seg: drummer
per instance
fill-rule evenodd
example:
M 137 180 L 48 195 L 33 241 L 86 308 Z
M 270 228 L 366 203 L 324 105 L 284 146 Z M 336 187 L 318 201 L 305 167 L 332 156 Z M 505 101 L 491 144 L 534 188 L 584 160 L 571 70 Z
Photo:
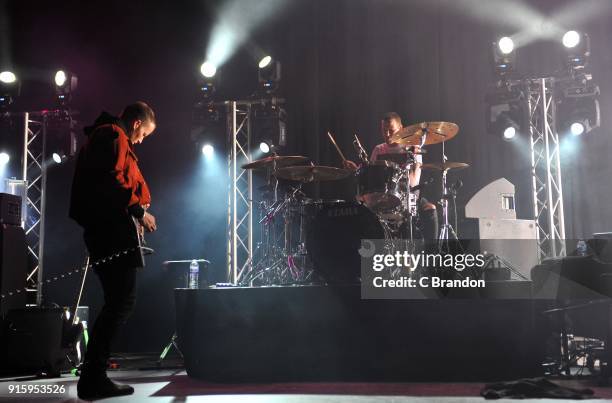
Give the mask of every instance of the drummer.
M 391 141 L 393 135 L 403 128 L 401 117 L 396 112 L 388 112 L 383 117 L 381 124 L 381 134 L 384 142 L 375 146 L 371 154 L 370 162 L 376 161 L 380 155 L 386 154 L 405 153 L 409 151 L 416 153 L 420 151 L 420 146 L 412 146 L 406 149 L 406 147 Z M 419 197 L 418 208 L 419 212 L 420 228 L 424 239 L 431 240 L 438 238 L 438 220 L 436 206 L 428 201 L 423 197 Z M 410 183 L 411 187 L 417 186 L 420 182 L 422 158 L 421 154 L 415 154 L 415 163 L 409 173 Z M 356 171 L 358 167 L 353 161 L 345 160 L 344 167 Z

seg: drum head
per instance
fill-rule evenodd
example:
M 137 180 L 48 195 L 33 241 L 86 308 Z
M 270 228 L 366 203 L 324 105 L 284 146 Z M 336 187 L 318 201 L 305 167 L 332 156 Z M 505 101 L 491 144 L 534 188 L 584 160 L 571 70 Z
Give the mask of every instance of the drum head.
M 352 202 L 347 202 L 324 206 L 317 214 L 308 235 L 308 252 L 313 263 L 315 271 L 329 283 L 350 283 L 357 282 L 360 277 L 361 258 L 358 252 L 361 246 L 361 239 L 380 239 L 384 238 L 383 228 L 375 214 L 362 205 Z

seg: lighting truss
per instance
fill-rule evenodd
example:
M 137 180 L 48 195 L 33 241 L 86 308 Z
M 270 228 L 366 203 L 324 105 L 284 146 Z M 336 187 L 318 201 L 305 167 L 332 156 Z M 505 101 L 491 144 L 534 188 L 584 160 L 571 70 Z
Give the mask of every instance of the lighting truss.
M 228 201 L 228 213 L 227 232 L 228 236 L 227 255 L 227 282 L 237 285 L 243 273 L 251 269 L 253 250 L 253 185 L 252 170 L 243 170 L 239 166 L 252 161 L 251 144 L 251 101 L 227 101 L 227 124 L 229 140 L 228 171 L 229 182 Z
M 46 188 L 47 177 L 44 160 L 46 153 L 47 114 L 43 113 L 24 113 L 24 133 L 22 178 L 26 186 L 26 198 L 25 203 L 27 211 L 24 226 L 30 259 L 33 263 L 33 269 L 27 274 L 26 285 L 28 292 L 36 292 L 36 304 L 40 306 L 42 302 L 43 261 L 45 230 Z
M 554 89 L 554 77 L 525 80 L 528 107 L 531 155 L 532 180 L 535 224 L 537 228 L 538 250 L 539 260 L 554 257 L 566 256 L 565 231 L 560 156 L 560 146 L 558 133 L 556 129 Z

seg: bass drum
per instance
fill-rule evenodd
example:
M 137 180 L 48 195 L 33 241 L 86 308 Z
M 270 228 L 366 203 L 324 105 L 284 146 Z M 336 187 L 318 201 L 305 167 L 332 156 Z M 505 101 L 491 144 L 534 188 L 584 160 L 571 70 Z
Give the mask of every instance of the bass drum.
M 364 206 L 353 202 L 345 202 L 328 205 L 324 205 L 317 214 L 308 232 L 308 254 L 314 266 L 314 270 L 328 283 L 354 283 L 359 281 L 361 269 L 361 258 L 359 254 L 362 239 L 384 239 L 383 227 L 374 213 Z

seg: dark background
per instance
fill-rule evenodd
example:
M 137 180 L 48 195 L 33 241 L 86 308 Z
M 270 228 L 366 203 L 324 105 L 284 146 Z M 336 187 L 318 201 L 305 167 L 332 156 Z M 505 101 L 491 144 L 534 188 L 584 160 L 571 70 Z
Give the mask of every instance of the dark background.
M 352 134 L 357 132 L 368 150 L 381 141 L 378 128 L 381 115 L 390 109 L 399 113 L 406 124 L 430 120 L 455 121 L 461 128 L 459 136 L 446 144 L 449 160 L 471 163 L 470 169 L 450 176 L 465 181 L 458 203 L 462 206 L 479 188 L 502 176 L 517 185 L 519 218 L 533 216 L 528 139 L 509 143 L 486 133 L 484 96 L 494 79 L 489 61 L 490 44 L 498 34 L 513 34 L 518 30 L 511 22 L 504 23 L 503 12 L 511 20 L 517 16 L 501 8 L 494 19 L 483 16 L 480 4 L 526 4 L 545 19 L 568 5 L 581 3 L 586 14 L 591 2 L 559 1 L 498 2 L 482 1 L 317 0 L 313 1 L 289 1 L 274 17 L 254 30 L 245 43 L 221 69 L 220 98 L 248 97 L 258 84 L 253 48 L 264 49 L 283 63 L 282 95 L 287 99 L 289 143 L 285 153 L 306 155 L 321 164 L 339 166 L 340 161 L 324 134 L 332 130 L 346 154 L 356 159 L 351 146 Z M 126 103 L 145 99 L 156 111 L 159 125 L 154 135 L 136 149 L 153 195 L 152 213 L 157 216 L 159 231 L 147 237 L 150 245 L 157 251 L 140 277 L 138 309 L 124 330 L 117 346 L 119 351 L 158 351 L 172 335 L 174 324 L 172 287 L 176 286 L 179 268 L 165 269 L 160 265 L 163 260 L 202 257 L 212 260 L 211 272 L 216 280 L 224 278 L 225 262 L 226 187 L 222 179 L 203 164 L 202 157 L 189 138 L 197 78 L 217 9 L 224 1 L 149 2 L 145 1 L 67 1 L 41 2 L 20 0 L 3 2 L 1 64 L 12 64 L 24 81 L 21 98 L 15 103 L 15 110 L 35 110 L 53 106 L 52 73 L 61 65 L 79 76 L 79 88 L 73 103 L 82 124 L 91 123 L 102 109 L 117 114 Z M 592 72 L 601 89 L 602 127 L 581 139 L 577 147 L 563 155 L 563 169 L 567 238 L 585 237 L 592 233 L 612 230 L 612 211 L 609 207 L 611 167 L 608 116 L 612 108 L 612 25 L 610 8 L 563 28 L 584 30 L 592 36 Z M 80 228 L 67 218 L 68 198 L 74 165 L 71 161 L 49 170 L 45 264 L 45 277 L 78 267 L 85 254 Z M 517 70 L 526 75 L 547 75 L 561 67 L 563 53 L 559 40 L 538 40 L 519 50 Z M 77 280 L 67 280 L 44 287 L 45 302 L 71 304 L 77 293 Z M 351 198 L 354 191 L 350 180 L 306 189 L 312 197 Z M 88 280 L 84 300 L 96 313 L 101 303 L 101 293 L 93 276 Z M 440 149 L 431 146 L 426 161 L 437 161 Z M 438 198 L 437 185 L 427 190 L 430 199 Z

